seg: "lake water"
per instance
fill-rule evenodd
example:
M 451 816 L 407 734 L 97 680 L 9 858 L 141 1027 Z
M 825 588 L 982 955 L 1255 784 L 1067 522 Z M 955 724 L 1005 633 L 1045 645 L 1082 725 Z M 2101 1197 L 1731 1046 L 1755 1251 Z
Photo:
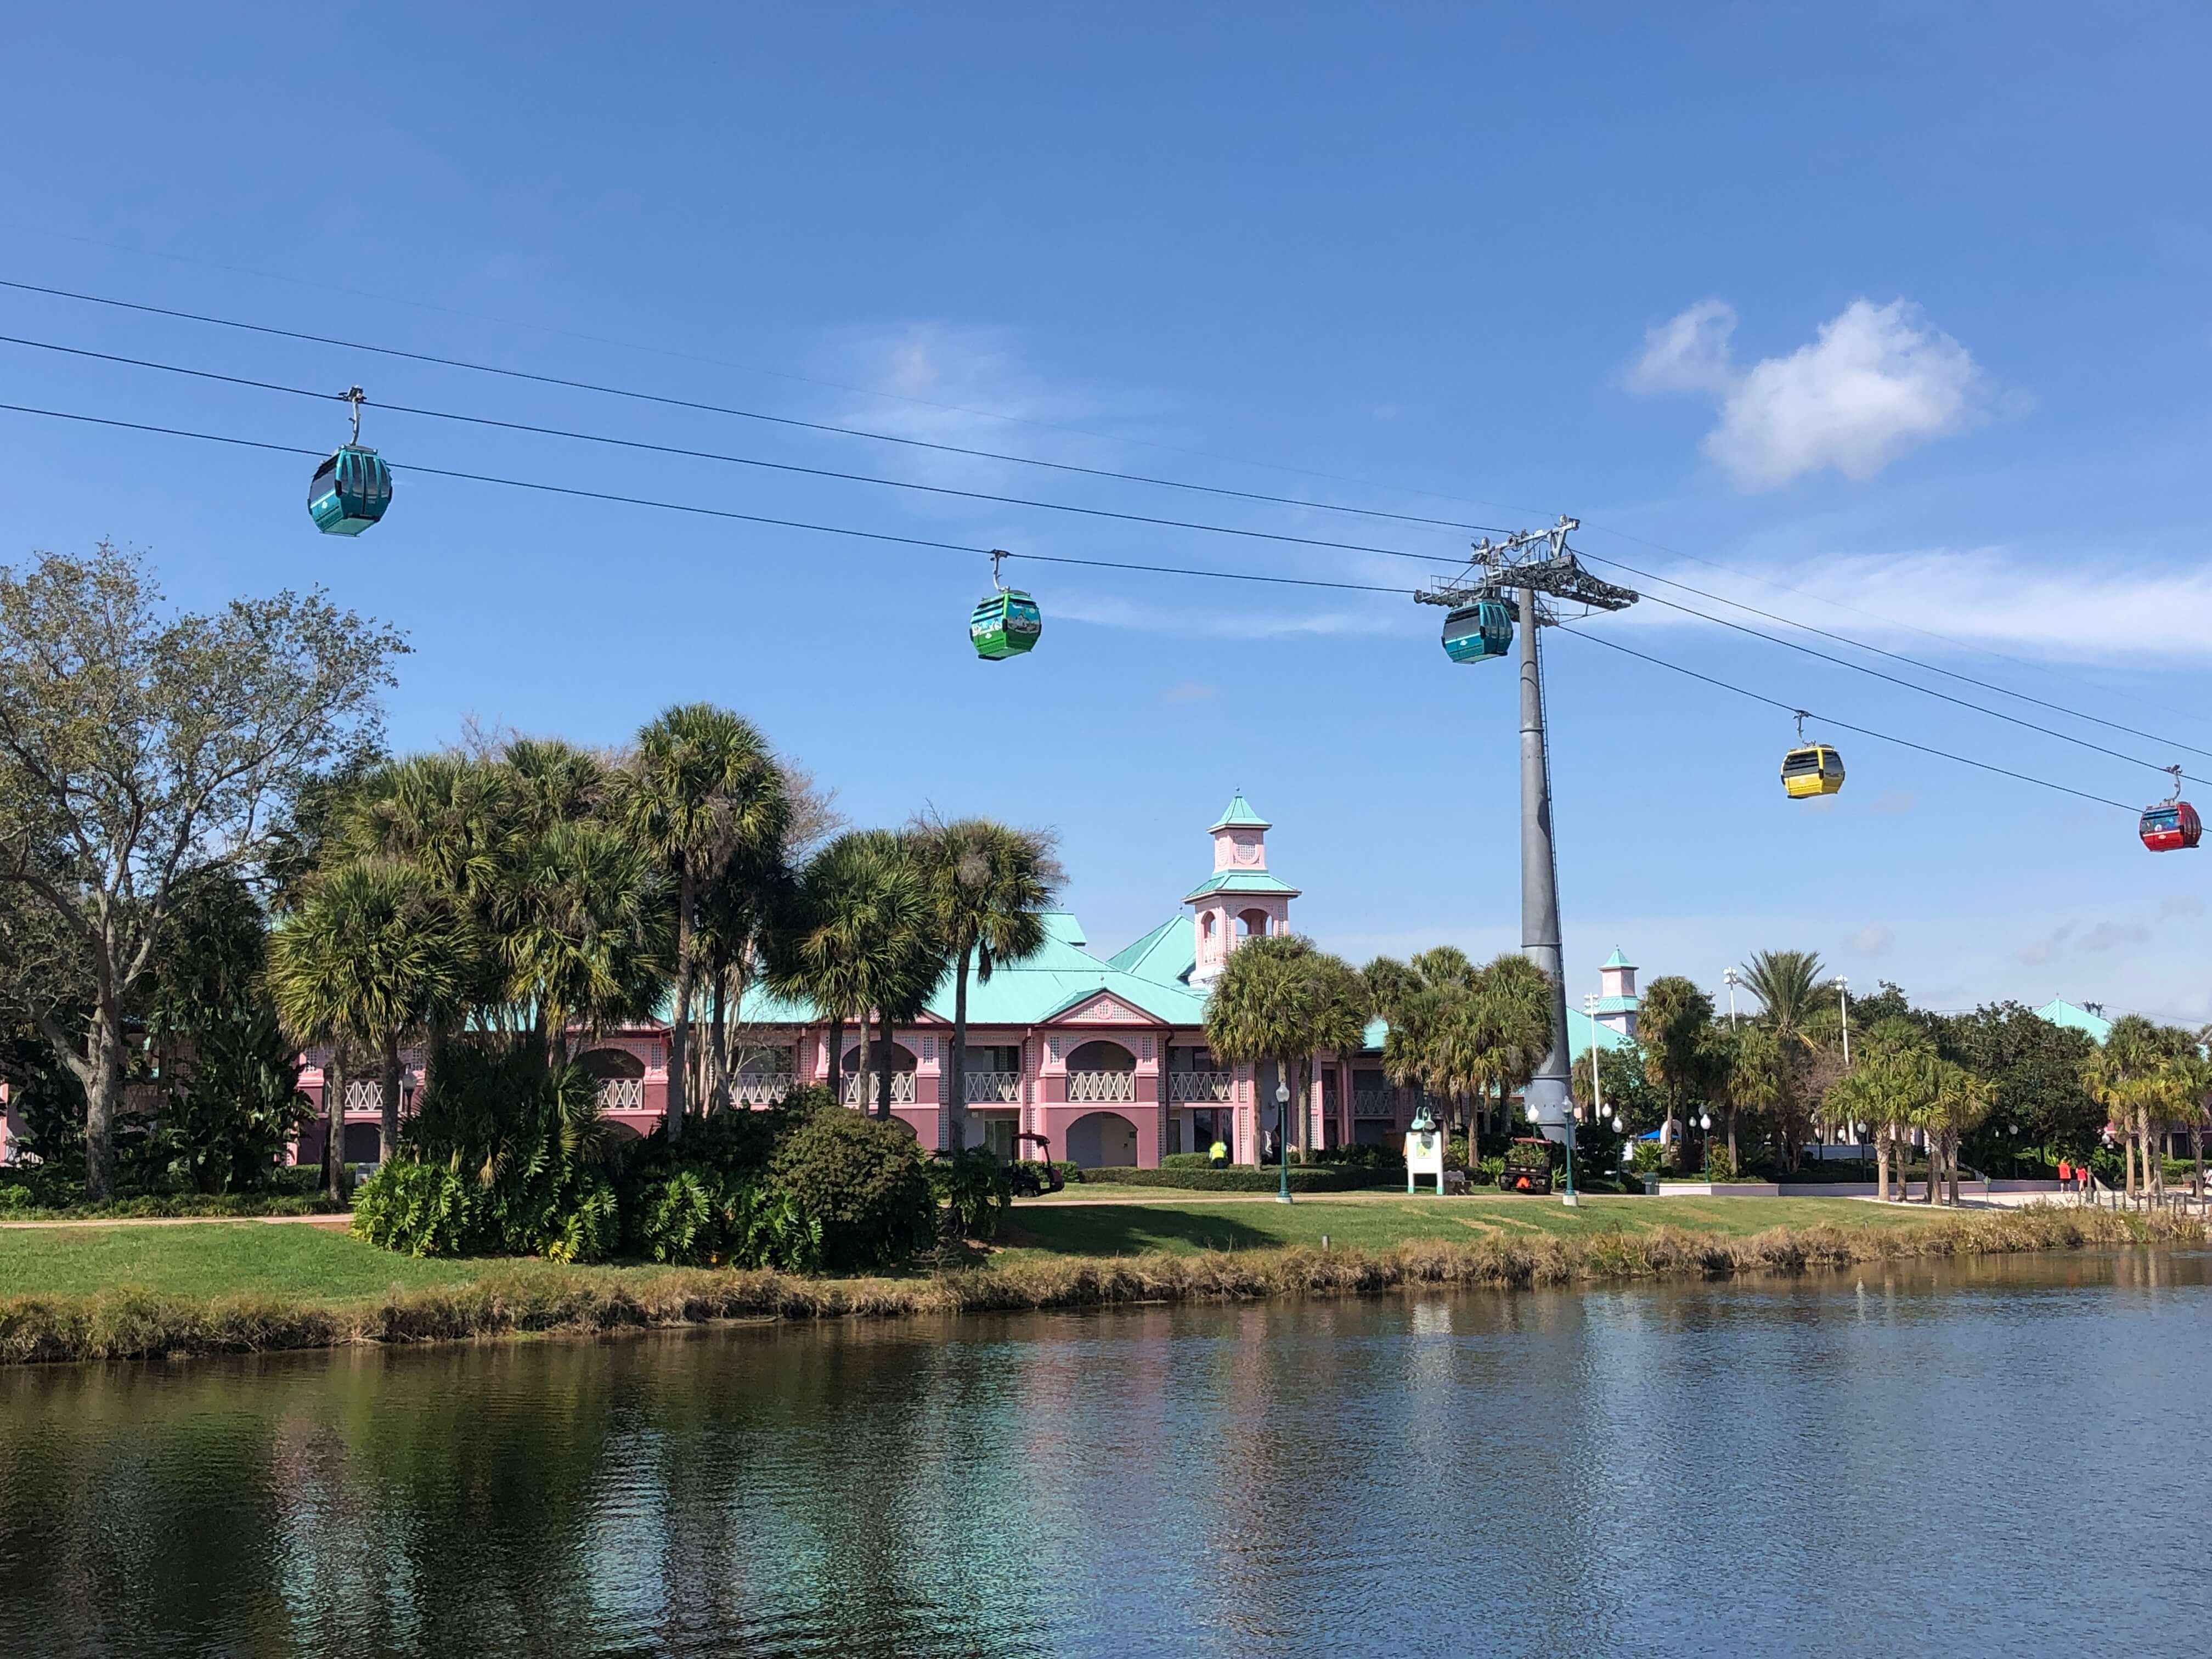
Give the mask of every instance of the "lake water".
M 730 1329 L 643 1338 L 0 1372 L 0 1653 L 228 1656 L 945 1655 L 2194 1654 L 2212 1632 L 2212 1466 L 2204 1425 L 2212 1349 L 2207 1256 L 2016 1258 L 1771 1283 L 1138 1310 L 921 1324 Z

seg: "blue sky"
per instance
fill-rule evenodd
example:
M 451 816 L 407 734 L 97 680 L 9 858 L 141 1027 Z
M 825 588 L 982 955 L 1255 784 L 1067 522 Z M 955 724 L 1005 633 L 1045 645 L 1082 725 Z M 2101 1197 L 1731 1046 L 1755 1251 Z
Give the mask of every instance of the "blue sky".
M 0 275 L 894 434 L 1264 492 L 1511 527 L 1575 513 L 1583 550 L 2155 735 L 2130 737 L 1954 684 L 1950 689 L 2158 764 L 2181 759 L 2210 775 L 2212 590 L 2203 562 L 2212 252 L 2203 175 L 2209 18 L 2189 7 L 1556 8 L 1519 19 L 1456 8 L 705 8 L 627 13 L 553 5 L 309 13 L 52 8 L 11 22 L 0 141 L 15 162 L 0 219 Z M 395 742 L 435 745 L 476 720 L 612 744 L 670 701 L 708 697 L 744 711 L 861 822 L 896 822 L 923 804 L 1057 826 L 1093 943 L 1111 949 L 1164 916 L 1207 866 L 1203 828 L 1237 786 L 1274 820 L 1273 867 L 1304 889 L 1297 923 L 1355 958 L 1449 939 L 1484 952 L 1518 942 L 1512 676 L 1445 663 L 1433 611 L 1401 599 L 1030 564 L 1047 633 L 1030 659 L 983 665 L 963 638 L 984 561 L 408 475 L 408 461 L 1015 550 L 1407 585 L 1419 563 L 834 483 L 398 416 L 379 399 L 965 488 L 1453 556 L 1465 532 L 1200 496 L 690 414 L 0 291 L 0 331 L 372 398 L 366 430 L 400 476 L 392 517 L 357 542 L 315 536 L 302 509 L 309 462 L 0 414 L 0 557 L 114 538 L 147 549 L 179 602 L 310 583 L 404 629 L 414 647 L 390 709 Z M 1616 942 L 1645 967 L 1702 980 L 1759 947 L 1815 947 L 1857 986 L 1892 977 L 1933 1006 L 2057 994 L 2208 1019 L 2203 856 L 2145 854 L 2126 814 L 1844 733 L 1850 787 L 1813 807 L 1781 798 L 1787 715 L 1581 641 L 1548 636 L 1567 952 L 1577 995 Z M 2157 774 L 1650 606 L 1595 626 L 1608 637 L 1793 704 L 2134 804 L 2163 793 Z M 343 431 L 330 406 L 0 344 L 0 399 L 327 448 Z

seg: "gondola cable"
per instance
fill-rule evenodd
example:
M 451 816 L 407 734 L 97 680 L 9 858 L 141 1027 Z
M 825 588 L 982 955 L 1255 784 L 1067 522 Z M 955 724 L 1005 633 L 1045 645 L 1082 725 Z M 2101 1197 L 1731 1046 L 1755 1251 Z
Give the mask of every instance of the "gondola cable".
M 2 288 L 240 331 L 571 390 L 938 453 L 1291 507 L 1344 514 L 1477 533 L 1509 533 L 1504 528 L 1332 501 L 1306 500 L 989 450 L 775 414 L 372 343 L 2 278 Z M 1393 489 L 1328 474 L 1311 474 L 1368 488 Z
M 1420 559 L 1435 566 L 1454 562 L 1449 556 L 1420 556 L 1401 550 L 1250 528 L 1190 521 L 804 465 L 736 454 L 381 401 L 376 406 L 389 412 L 690 459 L 707 460 L 828 480 L 856 483 L 944 496 L 1119 521 L 1342 551 Z M 0 335 L 1 343 L 321 401 L 343 398 L 342 394 L 9 335 Z
M 413 473 L 877 542 L 987 556 L 1002 551 L 925 538 L 753 514 L 726 509 L 405 463 L 405 470 Z M 1044 563 L 1408 597 L 1415 591 L 1370 584 L 1054 555 L 1020 553 L 1006 556 Z M 248 438 L 1 402 L 0 410 L 117 429 L 171 436 L 289 456 L 316 456 L 320 451 Z M 2085 791 L 1850 722 L 1823 717 L 1836 727 L 2004 777 L 2134 813 L 2139 809 Z M 1798 706 L 1724 681 L 1564 623 L 1563 632 L 1791 714 L 1799 713 Z
M 0 288 L 346 349 L 354 349 L 483 374 L 836 434 L 1006 463 L 1029 465 L 1091 477 L 1188 490 L 1294 507 L 1339 512 L 1436 527 L 1494 533 L 1498 527 L 1330 501 L 1272 495 L 1263 493 L 1088 466 L 1078 464 L 958 446 L 831 423 L 815 422 L 368 343 L 343 339 L 175 308 L 0 277 Z M 2212 757 L 2212 751 L 2154 735 L 1960 673 L 1827 630 L 1798 623 L 1730 600 L 1705 593 L 1701 590 L 1644 572 L 1644 577 L 1925 670 L 2051 709 L 2082 720 L 2153 740 L 2172 744 L 2177 750 Z M 1802 593 L 1894 626 L 1901 626 L 1947 643 L 2017 664 L 2020 660 L 1919 626 L 1774 582 L 1771 579 L 1735 569 L 1723 563 L 1700 556 L 1682 553 L 1632 533 L 1593 522 L 1588 528 L 1737 574 L 1750 574 L 1751 578 L 1781 591 Z M 1469 500 L 1440 492 L 1373 482 L 1280 465 L 1277 463 L 1245 461 L 1244 465 L 1260 465 L 1364 488 L 1394 489 L 1447 501 Z M 1405 553 L 1398 550 L 1377 550 L 1342 544 L 1317 544 L 1339 546 L 1349 550 L 1389 553 L 1395 556 L 1425 558 L 1426 556 Z M 1149 441 L 1112 437 L 1110 434 L 1079 432 L 1077 434 L 1113 441 L 1149 443 Z M 964 410 L 963 411 L 1005 420 L 1020 421 L 1022 418 L 999 415 L 995 411 Z M 1632 571 L 1635 568 L 1595 555 L 1585 556 Z M 577 336 L 600 343 L 624 344 L 626 343 L 599 340 L 598 337 Z M 1195 451 L 1188 452 L 1205 456 L 1206 459 L 1232 459 Z M 1074 432 L 1063 428 L 1052 427 L 1052 423 L 1023 422 Z M 918 399 L 927 406 L 953 408 Z M 1175 446 L 1149 445 L 1154 447 L 1176 448 Z M 1055 508 L 1059 504 L 1037 504 Z M 584 437 L 585 434 L 559 434 Z M 684 358 L 687 354 L 672 354 Z M 2021 663 L 2022 666 L 2039 666 Z M 1486 505 L 1471 501 L 1470 504 Z
M 1412 560 L 1433 566 L 1449 561 L 1407 550 L 1127 513 L 803 465 L 729 453 L 401 404 L 380 404 L 379 407 L 393 413 L 770 471 L 1148 525 Z M 2094 752 L 2162 772 L 2164 765 L 1955 696 L 1683 604 L 1646 592 L 1645 599 L 1680 613 L 1807 654 L 1815 659 Z M 286 384 L 1 333 L 0 343 L 320 401 L 346 397 Z M 1825 630 L 1777 617 L 1781 623 L 1934 672 L 1949 672 L 1911 658 Z M 2094 724 L 2112 726 L 2115 724 L 2036 699 L 2025 699 Z M 1648 578 L 1650 574 L 1597 555 L 1584 556 Z M 2208 753 L 2185 744 L 2175 744 L 2190 753 Z M 2212 782 L 2190 774 L 2191 781 Z
M 1561 625 L 1562 632 L 1795 715 L 1817 718 L 1840 729 L 1940 758 L 2136 814 L 2140 810 L 2125 803 L 2042 778 L 1825 715 L 1815 716 L 1792 703 L 1733 684 L 1565 623 Z

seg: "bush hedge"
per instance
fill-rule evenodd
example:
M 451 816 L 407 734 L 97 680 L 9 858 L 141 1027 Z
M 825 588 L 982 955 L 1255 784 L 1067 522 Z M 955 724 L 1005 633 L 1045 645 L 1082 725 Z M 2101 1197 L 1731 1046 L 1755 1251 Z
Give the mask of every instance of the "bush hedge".
M 1085 1182 L 1164 1188 L 1199 1191 L 1253 1192 L 1279 1190 L 1282 1172 L 1275 1166 L 1232 1165 L 1223 1169 L 1177 1167 L 1150 1169 L 1106 1167 L 1086 1169 L 1082 1176 Z M 1288 1170 L 1288 1188 L 1294 1192 L 1330 1192 L 1403 1183 L 1403 1166 L 1392 1170 L 1357 1166 L 1293 1165 Z

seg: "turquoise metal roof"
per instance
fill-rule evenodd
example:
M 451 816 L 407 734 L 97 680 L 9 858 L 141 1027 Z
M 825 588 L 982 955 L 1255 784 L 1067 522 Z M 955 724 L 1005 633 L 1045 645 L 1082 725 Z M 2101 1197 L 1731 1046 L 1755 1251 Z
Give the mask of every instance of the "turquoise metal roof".
M 969 976 L 968 1010 L 970 1026 L 1022 1026 L 1041 1024 L 1103 990 L 1164 1024 L 1197 1027 L 1203 1020 L 1206 997 L 1174 980 L 1132 971 L 1100 959 L 1083 948 L 1084 930 L 1073 915 L 1060 913 L 1045 917 L 1046 941 L 1036 953 L 1021 963 L 1000 966 L 987 982 Z M 749 988 L 741 1008 L 741 1019 L 763 1024 L 804 1024 L 820 1018 L 804 1001 L 776 998 L 757 987 Z M 1157 965 L 1166 955 L 1161 933 L 1179 924 L 1167 924 L 1122 951 L 1119 961 L 1133 954 Z M 949 972 L 925 1005 L 929 1014 L 948 1023 L 953 1018 L 954 987 Z
M 1297 896 L 1299 891 L 1265 872 L 1227 871 L 1216 873 L 1186 896 L 1186 903 L 1218 891 L 1270 894 L 1285 896 Z
M 1632 968 L 1635 965 L 1630 962 L 1621 949 L 1617 947 L 1602 965 L 1606 969 Z
M 1260 817 L 1239 790 L 1235 793 L 1222 816 L 1210 830 L 1214 831 L 1231 827 L 1244 827 L 1264 830 L 1273 826 L 1269 822 Z
M 1177 917 L 1164 922 L 1108 960 L 1111 968 L 1163 984 L 1188 985 L 1188 977 L 1196 966 L 1189 919 Z
M 2055 999 L 2034 1011 L 2039 1017 L 2057 1026 L 2084 1031 L 2100 1045 L 2105 1042 L 2112 1029 L 2112 1021 L 2063 999 Z
M 1595 999 L 1595 1011 L 1600 1013 L 1634 1012 L 1639 1008 L 1640 998 L 1637 996 L 1606 996 Z

